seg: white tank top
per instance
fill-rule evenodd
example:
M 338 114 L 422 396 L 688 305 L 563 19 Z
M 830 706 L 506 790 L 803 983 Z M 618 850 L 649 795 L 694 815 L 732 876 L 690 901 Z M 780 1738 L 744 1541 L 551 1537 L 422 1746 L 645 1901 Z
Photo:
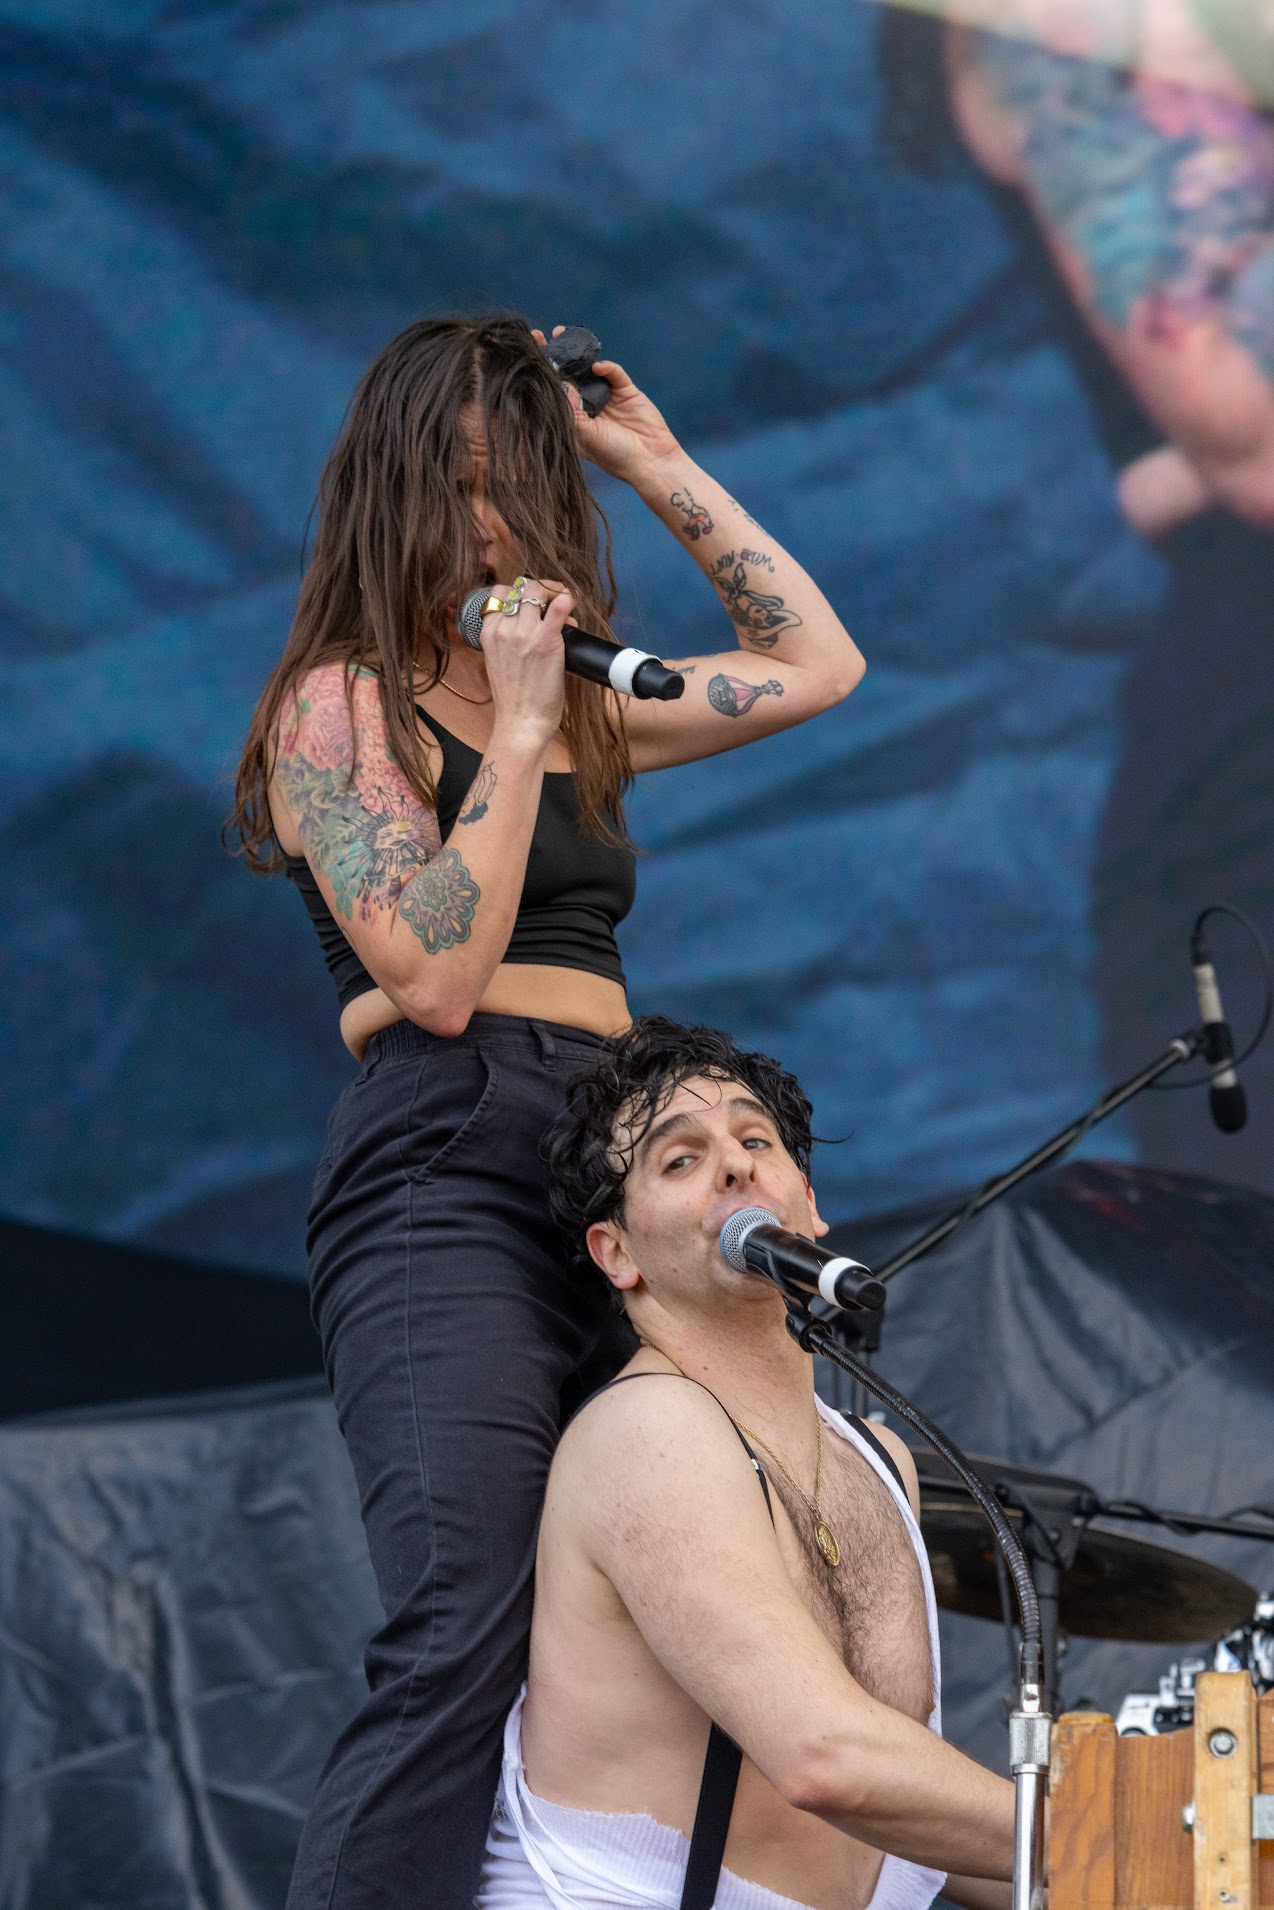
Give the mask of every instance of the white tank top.
M 642 1813 L 606 1814 L 559 1805 L 534 1795 L 526 1784 L 520 1728 L 524 1690 L 511 1712 L 505 1728 L 503 1767 L 476 1910 L 679 1910 L 690 1843 L 682 1833 Z M 933 1704 L 928 1727 L 941 1735 L 939 1636 L 932 1578 L 921 1535 L 907 1498 L 886 1463 L 841 1415 L 817 1401 L 825 1425 L 855 1446 L 883 1481 L 899 1509 L 918 1560 L 925 1596 L 933 1680 Z M 868 1910 L 927 1910 L 945 1883 L 945 1874 L 886 1854 Z M 809 1910 L 800 1904 L 722 1868 L 715 1901 L 716 1910 Z

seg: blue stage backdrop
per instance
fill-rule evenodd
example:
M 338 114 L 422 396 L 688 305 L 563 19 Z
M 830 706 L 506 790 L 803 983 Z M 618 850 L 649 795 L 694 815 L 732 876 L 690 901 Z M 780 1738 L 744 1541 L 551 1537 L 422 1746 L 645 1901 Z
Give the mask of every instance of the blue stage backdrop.
M 3 0 L 1 462 L 3 1017 L 0 1208 L 13 1216 L 266 1270 L 300 1271 L 305 1200 L 328 1106 L 349 1073 L 329 984 L 295 894 L 251 877 L 218 846 L 230 775 L 255 698 L 287 632 L 316 479 L 358 373 L 389 335 L 425 312 L 507 307 L 543 324 L 585 321 L 652 394 L 691 448 L 814 573 L 861 643 L 870 673 L 846 705 L 795 733 L 640 785 L 630 815 L 645 856 L 638 905 L 621 938 L 635 1006 L 724 1024 L 797 1069 L 813 1093 L 820 1133 L 851 1138 L 819 1156 L 824 1209 L 842 1219 L 973 1182 L 1052 1129 L 1193 1017 L 1186 935 L 1195 909 L 1216 897 L 1271 917 L 1271 541 L 1254 526 L 1212 515 L 1154 549 L 1120 515 L 1113 482 L 1117 418 L 1030 225 L 962 152 L 931 177 L 896 163 L 882 141 L 877 9 L 695 0 L 327 0 Z M 685 553 L 628 496 L 606 487 L 627 631 L 668 656 L 732 640 L 721 608 Z M 1249 1132 L 1221 1143 L 1198 1096 L 1162 1097 L 1088 1148 L 1271 1186 L 1269 1066 L 1252 1070 Z M 1246 970 L 1232 991 L 1241 1021 L 1256 1001 Z

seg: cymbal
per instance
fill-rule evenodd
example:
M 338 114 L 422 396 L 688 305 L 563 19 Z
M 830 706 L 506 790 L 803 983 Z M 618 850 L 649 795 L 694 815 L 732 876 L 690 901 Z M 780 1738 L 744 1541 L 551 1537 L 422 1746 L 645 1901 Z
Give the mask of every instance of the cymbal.
M 1216 1638 L 1251 1618 L 1256 1591 L 1237 1576 L 1213 1564 L 1087 1518 L 1084 1505 L 1096 1506 L 1096 1496 L 1082 1482 L 980 1457 L 971 1462 L 990 1485 L 1000 1481 L 1028 1496 L 1062 1558 L 1059 1621 L 1062 1631 L 1075 1636 L 1166 1644 L 1187 1644 Z M 930 1453 L 914 1452 L 920 1477 L 921 1526 L 929 1554 L 937 1601 L 943 1608 L 990 1620 L 1001 1619 L 993 1537 L 984 1516 L 941 1461 Z M 1022 1510 L 1009 1504 L 1005 1513 L 1021 1535 L 1025 1521 Z

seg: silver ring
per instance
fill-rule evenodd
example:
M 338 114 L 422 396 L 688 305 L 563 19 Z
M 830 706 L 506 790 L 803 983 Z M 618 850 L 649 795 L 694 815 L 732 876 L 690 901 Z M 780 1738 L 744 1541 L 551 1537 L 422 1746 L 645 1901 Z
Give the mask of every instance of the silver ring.
M 537 606 L 543 611 L 547 609 L 548 605 L 546 600 L 534 595 L 524 595 L 521 599 L 521 604 L 528 604 Z

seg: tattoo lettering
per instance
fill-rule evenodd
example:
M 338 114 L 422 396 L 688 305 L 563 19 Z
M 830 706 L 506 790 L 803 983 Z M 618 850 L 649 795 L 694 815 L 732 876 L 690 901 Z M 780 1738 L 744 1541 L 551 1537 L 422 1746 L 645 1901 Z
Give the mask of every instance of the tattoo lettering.
M 688 675 L 692 675 L 696 673 L 696 665 L 690 663 L 674 662 L 667 665 L 668 668 L 675 670 L 684 676 Z
M 697 503 L 688 489 L 671 494 L 670 503 L 686 517 L 685 534 L 691 542 L 696 541 L 702 536 L 711 534 L 715 527 L 709 512 Z
M 713 566 L 712 580 L 720 593 L 731 620 L 744 633 L 754 648 L 770 649 L 784 630 L 799 627 L 803 621 L 799 615 L 788 608 L 782 596 L 758 590 L 748 581 L 748 568 L 774 571 L 773 559 L 767 553 L 747 549 L 725 553 Z
M 498 778 L 493 763 L 483 762 L 465 798 L 457 818 L 457 824 L 467 824 L 479 821 L 487 814 L 490 798 L 496 787 Z
M 731 675 L 717 674 L 708 682 L 707 695 L 711 706 L 722 715 L 733 718 L 747 714 L 759 697 L 767 695 L 783 696 L 783 685 L 773 678 L 760 685 L 753 685 Z
M 758 529 L 763 529 L 758 521 L 734 498 L 730 497 L 728 501 L 743 518 L 747 522 L 754 525 Z
M 448 845 L 403 887 L 399 902 L 398 913 L 420 940 L 429 954 L 441 952 L 469 939 L 472 922 L 480 891 L 456 850 Z
M 298 696 L 291 738 L 282 743 L 276 769 L 277 788 L 294 818 L 310 863 L 329 880 L 338 912 L 347 919 L 373 920 L 397 901 L 405 885 L 442 847 L 436 817 L 421 802 L 390 755 L 379 722 L 368 721 L 356 759 L 343 672 L 313 673 L 307 696 Z M 378 715 L 378 693 L 355 689 L 355 703 Z

